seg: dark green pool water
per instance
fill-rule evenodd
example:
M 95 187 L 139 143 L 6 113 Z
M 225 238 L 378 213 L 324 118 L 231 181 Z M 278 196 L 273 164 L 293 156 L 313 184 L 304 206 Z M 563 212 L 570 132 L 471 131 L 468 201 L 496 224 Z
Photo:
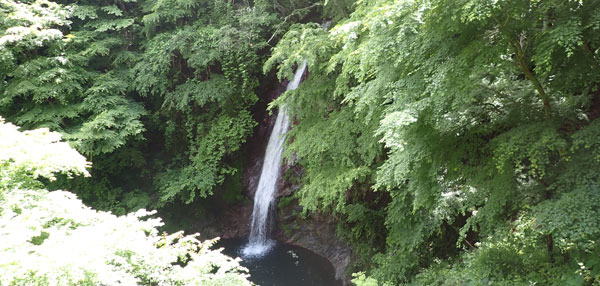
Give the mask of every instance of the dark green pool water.
M 216 246 L 225 248 L 224 253 L 233 257 L 241 257 L 243 260 L 241 264 L 250 270 L 250 280 L 255 283 L 262 286 L 337 286 L 342 284 L 335 280 L 333 266 L 324 258 L 313 253 L 306 249 L 300 247 L 284 244 L 278 242 L 266 255 L 259 257 L 250 257 L 246 258 L 242 257 L 241 250 L 246 243 L 246 239 L 227 239 L 222 241 Z

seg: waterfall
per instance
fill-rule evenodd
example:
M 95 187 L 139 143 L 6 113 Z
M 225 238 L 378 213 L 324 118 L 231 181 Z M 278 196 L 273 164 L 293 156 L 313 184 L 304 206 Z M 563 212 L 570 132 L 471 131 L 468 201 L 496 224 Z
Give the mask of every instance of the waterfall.
M 281 160 L 286 133 L 289 127 L 289 117 L 285 106 L 280 106 L 274 126 L 267 145 L 258 186 L 255 193 L 250 232 L 249 241 L 242 251 L 244 256 L 259 256 L 267 252 L 275 243 L 269 237 L 271 224 L 269 215 L 274 211 L 274 202 L 277 189 L 277 182 L 280 175 L 281 164 Z M 306 62 L 303 62 L 296 71 L 293 80 L 289 82 L 286 90 L 293 90 L 297 88 L 300 82 L 306 68 Z

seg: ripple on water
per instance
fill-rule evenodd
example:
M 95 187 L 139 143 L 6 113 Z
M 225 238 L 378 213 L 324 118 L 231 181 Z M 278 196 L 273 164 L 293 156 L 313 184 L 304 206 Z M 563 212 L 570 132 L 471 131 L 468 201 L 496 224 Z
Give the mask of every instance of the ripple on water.
M 224 247 L 224 253 L 234 257 L 241 257 L 243 260 L 241 264 L 250 270 L 250 280 L 255 283 L 262 286 L 335 286 L 342 284 L 335 280 L 333 266 L 324 258 L 304 248 L 272 241 L 268 247 L 269 251 L 263 252 L 256 250 L 249 250 L 245 248 L 246 239 L 227 239 L 220 242 L 216 247 Z M 257 253 L 262 253 L 259 255 L 245 255 L 246 251 L 248 254 Z

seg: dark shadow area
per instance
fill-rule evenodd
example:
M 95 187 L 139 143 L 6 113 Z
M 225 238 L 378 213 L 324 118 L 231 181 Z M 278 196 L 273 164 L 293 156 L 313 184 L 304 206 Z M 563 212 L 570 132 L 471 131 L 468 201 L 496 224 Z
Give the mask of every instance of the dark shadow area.
M 251 275 L 250 280 L 260 286 L 332 286 L 341 285 L 341 281 L 336 281 L 334 275 L 334 268 L 326 259 L 304 248 L 277 242 L 270 252 L 259 258 L 252 258 L 244 259 L 240 264 L 249 269 Z M 233 257 L 241 257 L 241 250 L 247 241 L 244 239 L 237 238 L 235 239 L 225 239 L 219 242 L 215 247 L 217 248 L 224 247 L 223 253 Z

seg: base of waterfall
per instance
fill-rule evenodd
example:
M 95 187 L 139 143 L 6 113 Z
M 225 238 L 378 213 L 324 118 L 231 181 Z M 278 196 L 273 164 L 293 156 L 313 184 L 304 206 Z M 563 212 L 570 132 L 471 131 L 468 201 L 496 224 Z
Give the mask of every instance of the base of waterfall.
M 246 258 L 254 258 L 261 257 L 268 253 L 275 245 L 275 241 L 271 240 L 267 240 L 267 241 L 260 243 L 249 243 L 245 245 L 241 252 L 243 257 Z
M 249 280 L 257 285 L 266 286 L 339 286 L 343 283 L 335 279 L 335 269 L 328 260 L 304 248 L 288 244 L 278 241 L 272 240 L 270 248 L 259 256 L 245 256 L 244 250 L 248 248 L 247 239 L 241 238 L 235 238 L 231 239 L 224 239 L 218 242 L 215 248 L 224 248 L 223 253 L 230 256 L 243 258 L 240 264 L 248 269 L 250 275 Z

